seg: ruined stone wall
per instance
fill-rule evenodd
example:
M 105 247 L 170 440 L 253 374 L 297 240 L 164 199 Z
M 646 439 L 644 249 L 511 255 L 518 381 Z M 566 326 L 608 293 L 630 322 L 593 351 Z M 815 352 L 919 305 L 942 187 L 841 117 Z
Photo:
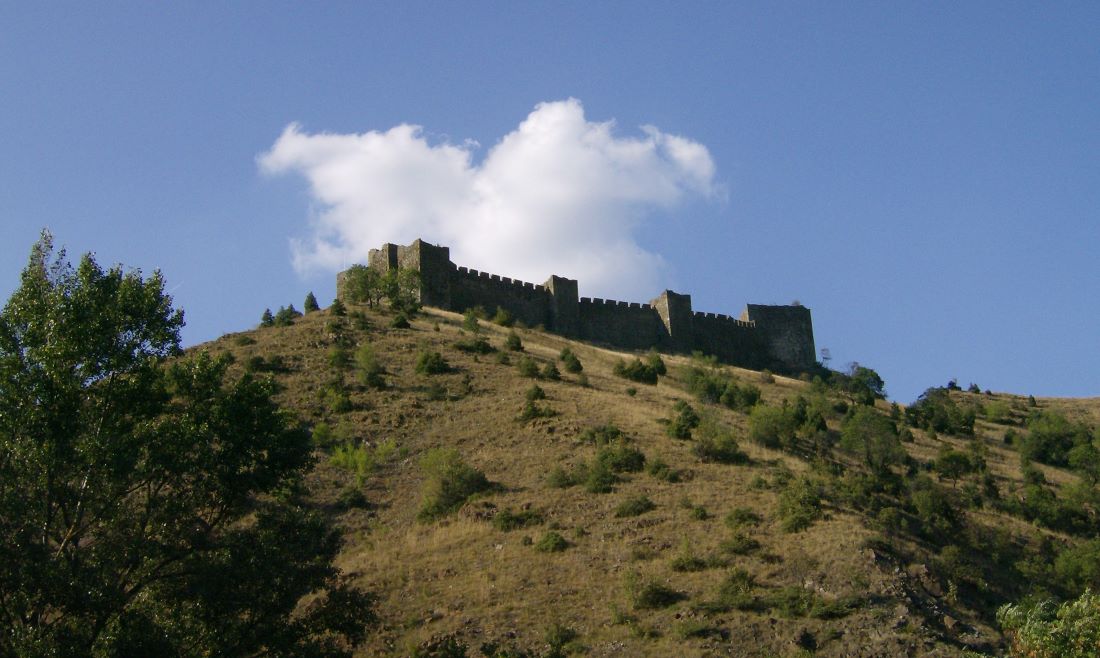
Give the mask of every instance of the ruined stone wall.
M 748 304 L 742 318 L 754 323 L 769 355 L 778 362 L 792 368 L 808 368 L 816 362 L 816 355 L 810 310 L 800 305 L 781 306 L 777 305 L 760 305 Z
M 491 317 L 498 306 L 512 313 L 515 318 L 530 326 L 541 326 L 552 328 L 550 309 L 550 296 L 547 287 L 461 267 L 456 267 L 450 279 L 450 306 L 445 308 L 458 312 L 481 305 Z
M 697 351 L 716 356 L 720 361 L 745 367 L 793 371 L 808 369 L 817 361 L 810 310 L 801 306 L 748 305 L 740 320 L 721 314 L 693 312 L 690 296 L 666 291 L 647 304 L 577 297 L 577 281 L 553 276 L 542 286 L 457 266 L 450 260 L 449 249 L 417 240 L 406 246 L 387 244 L 369 253 L 369 267 L 385 272 L 403 267 L 420 271 L 420 300 L 423 304 L 457 312 L 481 305 L 490 315 L 500 306 L 528 326 L 540 326 L 563 335 L 626 349 L 644 350 L 654 347 L 664 351 L 686 353 Z M 337 277 L 338 297 L 342 294 L 344 272 Z
M 578 337 L 585 340 L 631 349 L 647 349 L 653 347 L 665 347 L 669 342 L 664 325 L 655 309 L 648 305 L 601 299 L 580 298 L 579 303 L 579 326 Z
M 767 367 L 775 367 L 759 332 L 753 323 L 736 319 L 727 315 L 696 312 L 692 314 L 692 342 L 694 349 L 709 355 L 714 355 L 721 361 L 746 368 L 761 369 Z

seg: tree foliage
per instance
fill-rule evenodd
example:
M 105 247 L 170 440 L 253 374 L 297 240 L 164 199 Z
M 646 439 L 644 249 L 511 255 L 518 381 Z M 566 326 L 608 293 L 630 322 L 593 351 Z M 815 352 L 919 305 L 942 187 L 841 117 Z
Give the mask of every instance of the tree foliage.
M 859 406 L 851 416 L 844 421 L 841 432 L 841 447 L 862 457 L 864 462 L 875 475 L 884 475 L 889 472 L 889 467 L 900 462 L 905 458 L 906 453 L 898 437 L 894 424 L 886 417 L 879 413 L 872 407 Z
M 159 272 L 147 278 L 117 266 L 104 272 L 88 254 L 73 269 L 62 252 L 53 259 L 52 239 L 46 234 L 34 247 L 18 288 L 0 314 L 0 628 L 0 656 L 91 655 L 338 655 L 361 638 L 370 614 L 367 597 L 343 585 L 331 564 L 339 539 L 320 517 L 285 502 L 310 463 L 309 440 L 272 401 L 272 385 L 249 375 L 227 382 L 228 361 L 203 354 L 165 366 L 166 357 L 178 355 L 182 312 L 173 309 Z M 308 594 L 315 603 L 299 605 Z

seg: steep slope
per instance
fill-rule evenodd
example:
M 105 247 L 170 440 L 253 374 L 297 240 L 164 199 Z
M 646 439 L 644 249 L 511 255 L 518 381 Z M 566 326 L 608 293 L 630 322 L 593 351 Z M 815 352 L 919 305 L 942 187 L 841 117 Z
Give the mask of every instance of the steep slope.
M 391 313 L 358 307 L 345 319 L 322 310 L 299 319 L 293 325 L 226 336 L 201 348 L 234 355 L 237 368 L 256 370 L 281 382 L 280 401 L 312 427 L 320 445 L 308 502 L 330 511 L 347 535 L 339 565 L 377 596 L 382 625 L 361 653 L 407 655 L 454 639 L 475 654 L 484 645 L 540 652 L 556 646 L 593 655 L 789 655 L 812 651 L 825 655 L 957 655 L 964 646 L 993 650 L 1002 642 L 992 617 L 997 605 L 1028 590 L 1007 573 L 999 583 L 994 576 L 1002 563 L 1035 554 L 1044 537 L 1071 541 L 990 506 L 953 504 L 964 518 L 943 531 L 990 538 L 1006 555 L 988 558 L 944 550 L 958 542 L 912 529 L 921 509 L 892 502 L 898 484 L 867 486 L 857 457 L 833 448 L 850 402 L 837 391 L 790 379 L 664 355 L 669 373 L 652 386 L 614 375 L 616 362 L 635 357 L 519 328 L 522 353 L 504 347 L 510 330 L 482 321 L 478 330 L 495 351 L 481 354 L 455 347 L 475 340 L 459 315 L 426 309 L 404 329 L 391 328 Z M 800 394 L 824 409 L 827 428 L 813 438 L 800 430 L 773 450 L 749 441 L 750 416 L 720 404 L 704 404 L 688 392 L 684 374 L 693 366 L 757 388 L 767 407 L 790 410 Z M 920 429 L 907 430 L 910 459 L 892 470 L 918 478 L 947 446 L 982 453 L 993 490 L 1007 493 L 1021 485 L 1015 450 L 1002 441 L 1008 424 L 979 421 L 975 437 L 930 436 Z M 434 448 L 452 448 L 494 484 L 453 513 L 428 522 L 417 520 L 427 473 L 420 461 Z M 625 435 L 607 444 L 626 459 L 637 449 L 649 469 L 620 471 L 606 494 L 584 485 L 560 486 L 595 469 L 602 435 L 589 431 L 611 424 Z M 704 420 L 689 439 L 671 438 L 668 426 L 678 400 L 687 402 Z M 700 442 L 733 438 L 743 454 L 721 462 L 699 454 Z M 353 357 L 368 343 L 385 388 L 365 385 Z M 521 374 L 518 362 L 556 363 L 562 379 L 534 379 Z M 438 351 L 450 368 L 442 374 L 417 373 L 418 357 Z M 972 475 L 931 486 L 950 499 L 979 478 Z M 527 393 L 535 383 L 546 393 L 530 419 L 522 419 Z M 583 374 L 566 373 L 558 355 L 570 348 L 583 364 Z M 1025 400 L 1008 396 L 986 396 L 1006 404 L 1013 422 Z M 1064 470 L 1042 467 L 1052 484 L 1075 479 Z M 1052 400 L 1087 414 L 1097 407 Z M 790 519 L 801 512 L 808 516 L 804 530 Z M 876 407 L 885 418 L 892 410 L 881 399 Z M 565 541 L 551 547 L 553 532 Z

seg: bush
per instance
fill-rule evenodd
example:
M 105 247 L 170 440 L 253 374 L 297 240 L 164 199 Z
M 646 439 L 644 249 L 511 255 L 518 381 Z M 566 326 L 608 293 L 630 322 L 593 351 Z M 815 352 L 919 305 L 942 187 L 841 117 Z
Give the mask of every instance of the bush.
M 594 461 L 593 465 L 577 475 L 584 475 L 584 479 L 585 490 L 590 493 L 608 493 L 613 491 L 613 485 L 618 482 L 618 478 L 606 463 L 597 459 Z
M 645 495 L 641 495 L 625 500 L 616 507 L 615 516 L 619 518 L 638 516 L 654 509 L 656 509 L 656 505 Z
M 507 335 L 505 341 L 505 346 L 507 350 L 516 352 L 523 351 L 523 347 L 522 342 L 518 334 L 511 330 Z
M 739 529 L 745 527 L 759 525 L 762 521 L 762 517 L 751 509 L 743 507 L 739 507 L 732 510 L 726 515 L 725 520 L 726 525 L 732 529 Z
M 704 607 L 715 612 L 734 609 L 743 610 L 751 609 L 755 604 L 754 590 L 756 586 L 755 580 L 749 572 L 742 568 L 735 568 L 730 571 L 720 585 L 715 600 Z
M 525 399 L 530 402 L 546 399 L 545 391 L 537 384 L 533 384 L 525 393 Z
M 518 421 L 525 422 L 538 418 L 548 418 L 556 416 L 557 412 L 548 407 L 540 406 L 531 400 L 527 400 L 523 408 L 517 418 Z
M 821 496 L 818 485 L 803 476 L 790 481 L 780 495 L 778 514 L 784 531 L 792 533 L 801 531 L 809 527 L 821 515 Z
M 479 334 L 481 329 L 479 322 L 479 318 L 484 318 L 485 314 L 483 309 L 468 308 L 464 314 L 462 328 L 475 334 Z
M 734 555 L 747 555 L 756 551 L 761 547 L 760 543 L 743 532 L 735 532 L 730 538 L 722 541 L 719 545 L 721 551 Z
M 698 426 L 700 422 L 700 418 L 693 408 L 688 404 L 682 400 L 677 400 L 674 405 L 672 418 L 666 427 L 666 433 L 673 438 L 686 440 L 691 438 L 692 430 Z
M 505 508 L 499 512 L 493 517 L 492 524 L 495 529 L 506 532 L 542 524 L 544 520 L 543 514 L 539 510 L 531 509 L 514 512 L 509 508 Z
M 787 408 L 758 405 L 752 409 L 749 418 L 749 436 L 752 441 L 768 448 L 789 448 L 793 446 L 797 427 L 795 419 Z
M 336 317 L 345 317 L 347 313 L 344 303 L 338 298 L 335 298 L 329 308 L 331 314 Z
M 596 461 L 603 464 L 613 472 L 617 473 L 624 472 L 638 472 L 644 469 L 646 459 L 644 453 L 632 447 L 622 444 L 604 447 L 597 452 Z
M 550 487 L 557 488 L 567 488 L 578 483 L 578 479 L 572 474 L 566 471 L 561 465 L 554 467 L 547 476 L 547 483 Z
M 654 371 L 658 376 L 663 376 L 667 374 L 667 367 L 660 355 L 655 349 L 651 349 L 647 354 L 646 359 L 646 365 Z
M 420 374 L 431 375 L 445 373 L 449 371 L 450 367 L 441 354 L 437 351 L 428 351 L 424 350 L 418 354 L 415 371 Z
M 704 462 L 728 464 L 741 464 L 748 462 L 748 456 L 740 450 L 739 445 L 730 429 L 719 423 L 716 419 L 708 417 L 704 419 L 700 426 L 699 431 L 692 449 L 694 454 Z
M 551 530 L 545 533 L 534 545 L 535 549 L 541 552 L 560 552 L 565 550 L 569 547 L 569 543 L 560 533 Z
M 411 327 L 411 325 L 408 318 L 404 312 L 398 312 L 391 320 L 389 326 L 394 329 L 407 329 Z
M 547 362 L 541 372 L 541 378 L 552 381 L 559 381 L 561 377 L 560 373 L 556 366 L 553 362 Z
M 274 317 L 269 308 L 266 308 L 262 315 L 260 323 L 260 327 L 270 327 L 274 326 Z
M 1054 571 L 1065 591 L 1075 594 L 1089 589 L 1100 589 L 1100 539 L 1089 540 L 1070 547 L 1060 553 L 1054 563 Z
M 499 306 L 498 306 L 495 314 L 491 321 L 496 324 L 505 327 L 511 327 L 515 324 L 515 320 L 512 314 L 507 310 Z
M 668 464 L 658 457 L 650 460 L 646 466 L 646 472 L 654 478 L 668 482 L 675 483 L 681 481 L 681 474 L 669 466 Z
M 841 433 L 840 447 L 861 457 L 874 475 L 881 476 L 888 474 L 890 467 L 903 462 L 907 454 L 898 437 L 894 423 L 871 407 L 861 406 L 843 422 Z
M 1010 639 L 1011 655 L 1039 658 L 1095 658 L 1100 642 L 1100 597 L 1087 589 L 1079 598 L 1058 604 L 1047 599 L 1033 604 L 1009 604 L 1001 607 L 997 612 L 997 621 Z
M 312 291 L 310 291 L 305 298 L 303 307 L 306 314 L 321 310 Z
M 614 374 L 618 376 L 633 381 L 653 385 L 658 384 L 658 372 L 652 365 L 644 363 L 640 360 L 636 358 L 628 363 L 621 360 L 617 361 L 613 369 Z
M 455 344 L 456 349 L 464 352 L 478 354 L 488 354 L 495 351 L 486 338 L 482 336 L 475 336 L 468 339 L 457 341 Z
M 640 583 L 637 574 L 630 574 L 627 579 L 626 587 L 628 596 L 634 608 L 639 610 L 644 609 L 660 609 L 669 607 L 688 597 L 684 594 L 650 579 Z
M 711 366 L 705 367 L 694 365 L 684 368 L 681 376 L 689 392 L 702 402 L 710 404 L 721 404 L 730 409 L 747 412 L 760 401 L 760 389 L 750 384 L 739 385 L 734 377 Z
M 345 370 L 350 366 L 351 360 L 351 356 L 347 348 L 340 345 L 335 345 L 328 350 L 327 360 L 330 367 L 337 370 Z
M 578 358 L 568 346 L 562 350 L 559 356 L 567 372 L 574 373 L 578 373 L 583 370 L 583 366 Z
M 384 378 L 385 370 L 378 361 L 371 345 L 367 343 L 363 343 L 356 352 L 355 358 L 360 381 L 365 385 L 374 388 L 385 388 L 386 384 Z
M 1020 454 L 1022 458 L 1058 466 L 1066 466 L 1069 462 L 1069 455 L 1075 446 L 1089 445 L 1092 441 L 1087 427 L 1069 422 L 1065 417 L 1055 411 L 1042 411 L 1033 415 L 1028 421 L 1028 432 L 1019 442 Z
M 906 420 L 910 425 L 939 433 L 958 435 L 972 435 L 976 414 L 974 407 L 970 406 L 964 408 L 957 404 L 946 388 L 929 388 L 911 405 L 905 409 Z
M 489 490 L 492 486 L 484 474 L 465 463 L 455 449 L 437 448 L 428 451 L 421 460 L 420 466 L 426 477 L 422 490 L 422 496 L 418 519 L 424 523 L 458 510 L 472 495 Z
M 622 430 L 613 424 L 608 424 L 589 428 L 583 431 L 578 439 L 582 442 L 595 445 L 598 447 L 627 442 L 628 438 Z
M 539 375 L 539 369 L 537 361 L 527 356 L 521 357 L 517 363 L 517 370 L 521 376 L 538 379 Z
M 273 321 L 274 326 L 289 326 L 293 324 L 294 320 L 302 316 L 302 313 L 296 310 L 292 303 L 287 308 L 280 307 L 276 313 Z

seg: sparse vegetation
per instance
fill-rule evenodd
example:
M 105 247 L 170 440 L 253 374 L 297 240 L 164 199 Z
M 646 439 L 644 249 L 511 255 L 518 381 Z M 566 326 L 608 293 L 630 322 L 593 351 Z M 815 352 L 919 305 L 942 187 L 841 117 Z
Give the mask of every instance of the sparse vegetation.
M 420 461 L 420 466 L 425 478 L 421 496 L 421 502 L 417 518 L 423 522 L 431 521 L 457 510 L 472 496 L 490 489 L 491 484 L 484 474 L 466 463 L 455 449 L 436 448 L 427 452 Z
M 431 375 L 446 373 L 450 371 L 450 366 L 439 351 L 423 350 L 418 354 L 415 369 L 418 374 Z

